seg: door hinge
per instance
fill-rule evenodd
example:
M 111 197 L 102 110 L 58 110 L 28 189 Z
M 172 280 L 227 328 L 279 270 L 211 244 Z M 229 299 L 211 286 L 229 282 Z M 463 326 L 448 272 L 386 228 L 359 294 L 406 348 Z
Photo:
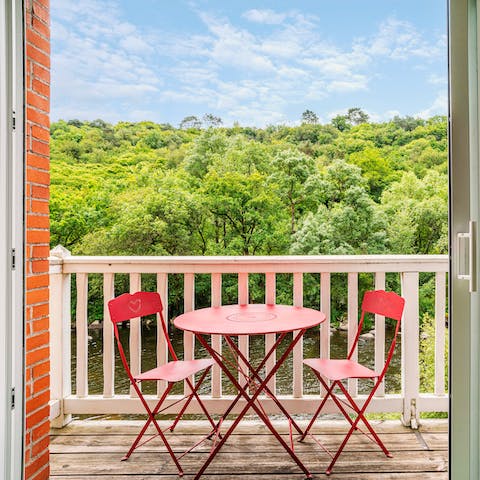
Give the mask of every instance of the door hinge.
M 11 251 L 11 266 L 12 270 L 15 270 L 16 266 L 16 255 L 15 248 L 12 248 Z
M 12 387 L 11 390 L 11 408 L 12 410 L 15 409 L 15 387 Z
M 16 113 L 14 110 L 12 113 L 12 129 L 15 130 L 16 128 Z

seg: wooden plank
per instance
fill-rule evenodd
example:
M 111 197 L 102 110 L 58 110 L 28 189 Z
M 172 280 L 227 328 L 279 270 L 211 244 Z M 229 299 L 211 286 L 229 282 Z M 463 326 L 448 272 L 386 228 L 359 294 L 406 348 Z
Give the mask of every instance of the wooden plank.
M 385 362 L 385 317 L 377 314 L 375 316 L 375 371 L 379 372 L 383 369 Z M 385 272 L 377 272 L 375 275 L 375 290 L 385 290 Z M 385 379 L 383 379 L 376 392 L 375 396 L 380 397 L 385 397 Z
M 128 435 L 81 435 L 55 436 L 51 437 L 50 453 L 65 453 L 126 452 L 137 435 L 133 433 Z M 283 451 L 281 446 L 272 434 L 263 433 L 258 435 L 234 434 L 221 450 L 225 453 L 243 452 L 257 453 L 261 456 L 268 452 Z M 407 450 L 424 450 L 424 446 L 418 440 L 414 432 L 407 434 L 382 434 L 382 440 L 391 452 Z M 188 435 L 179 435 L 175 433 L 166 435 L 174 451 L 184 451 L 204 438 L 202 434 Z M 345 447 L 345 451 L 355 451 L 359 452 L 378 451 L 378 447 L 362 434 L 354 434 Z M 344 433 L 340 433 L 315 436 L 327 449 L 337 449 L 344 437 Z M 162 441 L 157 437 L 143 446 L 139 452 L 155 452 L 164 449 Z M 315 446 L 313 439 L 307 438 L 304 442 L 295 444 L 295 451 L 302 452 L 308 452 Z M 444 440 L 447 436 L 443 434 L 430 434 L 429 439 L 442 447 L 434 450 L 445 450 Z M 206 441 L 195 449 L 196 452 L 207 452 L 211 450 L 212 441 Z M 284 440 L 288 443 L 289 434 L 283 434 Z M 261 452 L 257 451 L 260 443 L 262 447 Z
M 238 303 L 241 305 L 245 305 L 249 303 L 249 296 L 248 273 L 243 272 L 238 274 Z M 244 355 L 246 359 L 249 359 L 249 339 L 248 335 L 242 335 L 238 337 L 238 344 L 240 352 Z M 247 376 L 250 373 L 247 367 L 243 361 L 239 360 L 238 365 L 241 371 L 243 371 Z M 239 383 L 242 385 L 246 382 L 243 374 L 239 371 L 238 375 Z
M 169 360 L 168 342 L 163 332 L 163 328 L 160 315 L 157 315 L 157 343 L 156 347 L 157 361 L 157 367 L 166 364 Z M 165 323 L 165 327 L 168 334 L 169 321 L 168 323 L 168 275 L 164 273 L 159 273 L 157 276 L 157 291 L 160 296 L 162 302 L 163 310 L 162 312 Z M 157 397 L 161 397 L 167 387 L 167 382 L 162 380 L 157 382 Z
M 68 472 L 73 475 L 89 473 L 98 475 L 135 474 L 153 474 L 164 475 L 178 472 L 167 452 L 133 454 L 128 462 L 112 461 L 110 453 L 97 453 L 84 454 L 50 454 L 51 474 Z M 334 472 L 351 474 L 375 472 L 404 472 L 421 474 L 425 472 L 447 472 L 448 452 L 430 451 L 405 451 L 393 458 L 387 459 L 382 452 L 370 452 L 363 454 L 347 451 L 341 455 L 335 466 Z M 266 455 L 258 454 L 256 462 L 244 453 L 224 453 L 220 452 L 209 467 L 209 473 L 228 474 L 240 471 L 244 474 L 274 475 L 278 473 L 296 475 L 300 478 L 301 472 L 296 464 L 289 459 L 285 452 L 277 452 Z M 330 457 L 317 446 L 318 450 L 301 453 L 301 459 L 314 475 L 323 473 L 329 461 Z M 194 474 L 205 460 L 205 454 L 193 452 L 182 459 L 182 465 L 186 474 Z
M 268 271 L 265 275 L 265 303 L 268 305 L 274 305 L 276 302 L 276 278 L 275 273 L 268 273 Z M 265 337 L 265 353 L 266 355 L 275 343 L 276 339 L 276 334 L 266 334 Z M 276 354 L 274 353 L 267 361 L 265 365 L 265 377 L 272 370 L 276 362 Z M 268 386 L 272 392 L 276 393 L 276 375 L 274 375 L 268 383 Z
M 418 473 L 377 472 L 371 472 L 367 473 L 355 473 L 355 480 L 419 480 Z M 259 480 L 259 476 L 256 474 L 253 475 L 240 473 L 227 473 L 220 476 L 217 474 L 209 474 L 208 472 L 202 475 L 202 480 Z M 178 475 L 174 473 L 170 474 L 154 475 L 143 474 L 121 475 L 115 475 L 114 480 L 147 480 L 178 479 Z M 421 472 L 421 480 L 448 480 L 448 472 Z M 96 477 L 96 475 L 81 476 L 77 475 L 71 476 L 51 474 L 51 478 L 55 478 L 55 480 L 90 480 Z M 339 473 L 335 471 L 335 480 L 352 480 L 352 473 Z M 274 478 L 280 480 L 292 480 L 292 475 L 289 473 L 276 472 Z M 321 474 L 316 478 L 329 478 L 325 475 Z M 189 477 L 184 476 L 183 479 L 187 480 Z M 271 480 L 273 477 L 265 477 Z M 298 475 L 299 479 L 304 477 Z
M 434 390 L 436 395 L 441 395 L 445 393 L 445 330 L 446 294 L 446 274 L 442 272 L 437 272 L 435 282 L 435 385 Z
M 100 435 L 104 434 L 113 435 L 131 435 L 137 433 L 144 424 L 144 420 L 76 420 L 60 429 L 51 429 L 52 436 L 83 435 Z M 411 434 L 412 430 L 404 425 L 398 420 L 369 420 L 372 426 L 378 434 Z M 210 431 L 210 424 L 205 420 L 182 420 L 175 429 L 175 434 L 202 434 Z M 343 434 L 348 431 L 349 424 L 344 420 L 322 420 L 313 426 L 313 432 L 322 434 L 331 433 Z M 448 419 L 423 419 L 418 431 L 424 435 L 430 433 L 438 434 L 443 433 L 448 435 Z M 260 420 L 243 420 L 236 429 L 234 433 L 255 435 L 269 433 L 267 428 Z M 277 431 L 282 434 L 287 434 L 289 430 L 288 422 L 281 420 L 271 420 Z M 170 425 L 169 421 L 159 420 L 160 427 L 165 428 Z M 299 426 L 305 428 L 309 420 L 298 420 Z M 227 429 L 232 421 L 228 419 L 222 424 Z M 150 431 L 154 431 L 152 426 Z
M 195 278 L 193 273 L 185 273 L 184 278 L 184 312 L 186 313 L 194 310 L 195 306 Z M 190 360 L 194 359 L 195 342 L 195 338 L 193 333 L 185 331 L 183 335 L 184 339 L 184 360 Z M 184 395 L 189 395 L 192 391 L 185 380 L 184 385 Z M 190 380 L 194 385 L 194 378 L 190 376 Z

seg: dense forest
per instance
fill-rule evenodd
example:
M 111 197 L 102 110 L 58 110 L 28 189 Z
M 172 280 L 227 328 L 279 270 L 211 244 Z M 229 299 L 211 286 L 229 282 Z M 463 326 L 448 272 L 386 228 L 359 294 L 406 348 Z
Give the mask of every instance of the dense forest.
M 445 117 L 435 117 L 425 120 L 409 117 L 396 117 L 385 123 L 372 123 L 360 109 L 353 108 L 345 115 L 336 117 L 328 124 L 319 124 L 314 112 L 305 111 L 300 126 L 222 127 L 220 119 L 208 114 L 201 120 L 189 116 L 177 127 L 149 122 L 108 124 L 101 120 L 89 122 L 59 120 L 51 125 L 51 219 L 52 247 L 60 243 L 75 254 L 98 255 L 199 255 L 338 254 L 416 254 L 447 253 L 447 126 Z

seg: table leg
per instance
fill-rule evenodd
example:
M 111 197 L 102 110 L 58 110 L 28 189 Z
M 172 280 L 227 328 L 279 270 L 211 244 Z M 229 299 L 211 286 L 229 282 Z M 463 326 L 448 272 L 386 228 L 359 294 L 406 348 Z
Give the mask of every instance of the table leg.
M 244 396 L 247 401 L 246 405 L 212 451 L 207 459 L 196 475 L 195 480 L 199 479 L 228 438 L 233 432 L 241 420 L 251 407 L 299 467 L 305 474 L 307 478 L 312 478 L 311 474 L 301 461 L 276 430 L 268 418 L 255 403 L 256 399 L 265 388 L 268 382 L 273 376 L 284 362 L 306 330 L 301 330 L 296 335 L 289 346 L 259 386 L 251 396 L 243 389 L 235 377 L 228 369 L 218 354 L 201 335 L 196 335 L 200 342 L 212 356 L 233 384 L 239 391 L 240 396 Z M 249 369 L 253 368 L 248 361 Z

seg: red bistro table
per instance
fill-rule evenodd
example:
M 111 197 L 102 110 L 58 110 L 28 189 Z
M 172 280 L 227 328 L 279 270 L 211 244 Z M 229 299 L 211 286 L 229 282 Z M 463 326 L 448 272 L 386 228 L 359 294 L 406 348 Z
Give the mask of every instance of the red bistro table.
M 294 452 L 292 443 L 290 447 L 276 430 L 256 398 L 263 392 L 272 399 L 296 430 L 302 435 L 301 430 L 268 386 L 269 381 L 286 359 L 307 329 L 318 325 L 326 319 L 322 312 L 308 308 L 282 305 L 249 304 L 247 305 L 231 305 L 195 310 L 178 316 L 174 321 L 174 325 L 181 330 L 192 332 L 217 363 L 228 378 L 237 389 L 238 393 L 218 423 L 215 439 L 217 443 L 213 446 L 209 456 L 195 477 L 198 480 L 249 409 L 252 408 L 283 447 L 308 478 L 313 477 Z M 278 334 L 275 342 L 258 366 L 254 367 L 240 350 L 232 337 L 243 335 L 263 335 L 272 333 Z M 236 369 L 242 371 L 238 364 L 242 362 L 250 373 L 244 373 L 247 382 L 242 386 L 235 376 L 228 368 L 225 357 L 211 347 L 206 337 L 212 335 L 223 335 L 237 362 Z M 294 331 L 291 342 L 263 380 L 259 373 L 285 337 Z M 246 400 L 246 404 L 227 431 L 221 436 L 219 430 L 223 421 L 242 397 Z M 249 392 L 250 386 L 256 386 Z

